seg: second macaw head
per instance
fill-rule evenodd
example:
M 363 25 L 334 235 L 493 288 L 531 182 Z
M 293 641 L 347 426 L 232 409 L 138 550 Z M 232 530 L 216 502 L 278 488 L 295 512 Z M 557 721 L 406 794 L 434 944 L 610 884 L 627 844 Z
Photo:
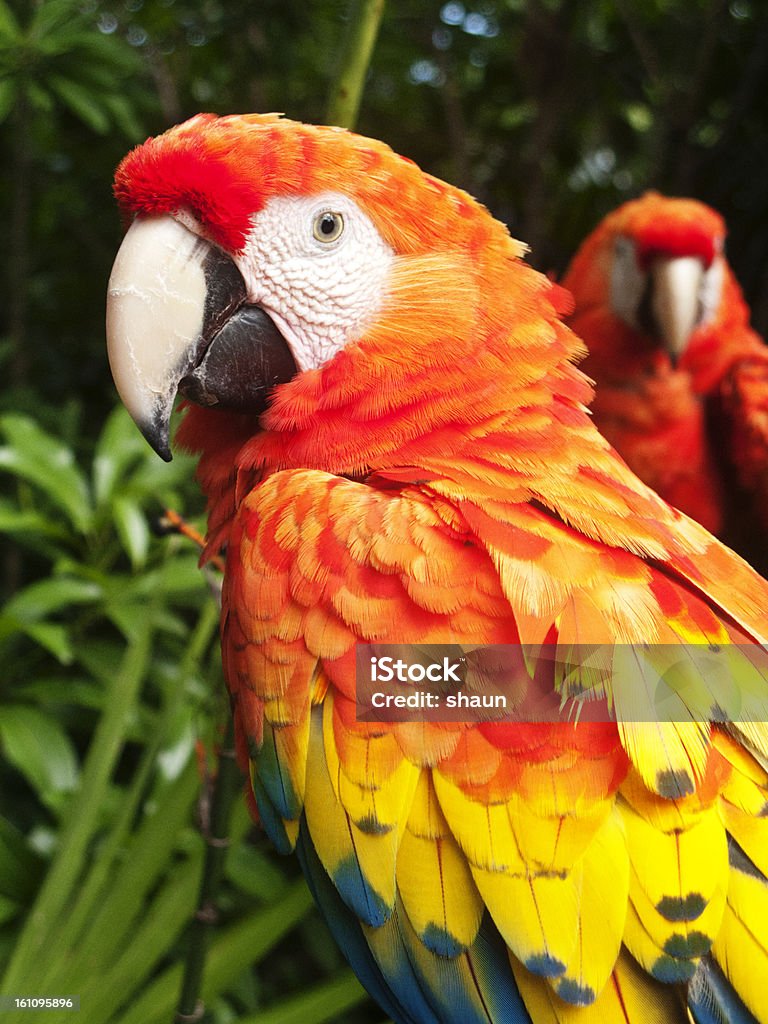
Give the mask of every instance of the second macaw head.
M 648 192 L 640 198 L 626 203 L 608 215 L 582 245 L 562 283 L 575 294 L 577 317 L 591 306 L 601 303 L 636 338 L 667 352 L 674 365 L 682 358 L 695 332 L 714 321 L 721 305 L 727 268 L 724 256 L 725 225 L 719 214 L 705 204 L 691 199 L 669 198 L 655 192 Z
M 519 261 L 525 248 L 467 194 L 433 178 L 381 143 L 338 129 L 302 125 L 271 115 L 228 116 L 200 115 L 131 151 L 117 170 L 115 192 L 129 227 L 113 269 L 109 287 L 107 327 L 110 362 L 123 401 L 155 449 L 169 459 L 168 423 L 176 392 L 201 405 L 277 417 L 297 431 L 311 408 L 317 421 L 346 406 L 347 415 L 330 424 L 322 444 L 342 449 L 345 434 L 357 433 L 357 464 L 364 464 L 371 451 L 406 440 L 439 416 L 490 414 L 511 404 L 510 388 L 497 387 L 498 399 L 490 394 L 501 373 L 515 373 L 518 382 L 530 383 L 578 352 L 578 344 L 557 322 L 551 283 Z M 360 439 L 373 421 L 388 417 L 386 429 L 364 443 Z M 354 457 L 338 455 L 333 471 L 348 472 Z M 512 324 L 519 325 L 517 348 L 510 342 Z M 481 394 L 473 411 L 472 380 Z

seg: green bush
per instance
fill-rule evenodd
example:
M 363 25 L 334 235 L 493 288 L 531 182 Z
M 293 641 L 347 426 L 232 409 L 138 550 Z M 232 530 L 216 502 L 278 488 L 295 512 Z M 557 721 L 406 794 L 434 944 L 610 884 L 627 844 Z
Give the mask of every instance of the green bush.
M 30 418 L 13 413 L 0 417 L 0 471 L 8 496 L 0 500 L 0 531 L 9 542 L 2 567 L 12 593 L 0 612 L 0 990 L 3 995 L 80 996 L 81 1019 L 89 1024 L 159 1024 L 172 1021 L 190 941 L 206 849 L 204 823 L 210 815 L 211 779 L 227 716 L 218 652 L 217 580 L 212 570 L 199 571 L 197 550 L 179 534 L 155 536 L 148 523 L 166 507 L 189 506 L 194 466 L 182 455 L 166 466 L 155 457 L 121 408 L 111 415 L 90 456 L 82 456 Z M 218 902 L 221 916 L 209 939 L 202 989 L 207 1021 L 319 1021 L 349 1019 L 338 1016 L 365 996 L 332 947 L 292 859 L 277 858 L 250 825 L 238 785 Z M 60 1011 L 4 1013 L 4 1024 L 71 1019 Z M 298 928 L 290 943 L 279 943 Z

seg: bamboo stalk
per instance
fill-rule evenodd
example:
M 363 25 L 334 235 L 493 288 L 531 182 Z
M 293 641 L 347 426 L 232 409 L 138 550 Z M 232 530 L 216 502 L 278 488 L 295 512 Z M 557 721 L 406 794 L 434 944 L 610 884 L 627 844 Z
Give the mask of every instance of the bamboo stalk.
M 353 129 L 356 123 L 364 86 L 386 0 L 353 0 L 349 25 L 339 62 L 339 70 L 330 90 L 326 113 L 327 123 Z
M 212 940 L 208 954 L 202 993 L 204 998 L 212 999 L 216 994 L 226 991 L 249 965 L 265 955 L 304 918 L 311 908 L 311 898 L 303 879 L 289 885 L 278 900 L 249 914 L 235 923 L 220 930 Z M 109 1024 L 166 1024 L 172 1012 L 182 973 L 180 964 L 173 964 L 147 985 L 127 1009 Z
M 179 1002 L 175 1020 L 180 1024 L 190 1024 L 201 1019 L 205 1008 L 198 995 L 201 991 L 210 933 L 218 922 L 217 898 L 229 843 L 229 828 L 232 809 L 240 791 L 242 777 L 235 760 L 233 720 L 230 715 L 222 747 L 218 754 L 218 768 L 210 804 L 210 813 L 207 821 L 202 822 L 202 830 L 207 845 L 197 910 L 189 932 L 189 950 L 186 958 Z

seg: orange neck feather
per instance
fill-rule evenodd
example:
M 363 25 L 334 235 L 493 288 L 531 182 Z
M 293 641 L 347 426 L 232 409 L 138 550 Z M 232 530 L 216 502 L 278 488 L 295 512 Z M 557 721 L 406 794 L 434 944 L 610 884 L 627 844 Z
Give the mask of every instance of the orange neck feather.
M 312 468 L 362 479 L 373 472 L 406 467 L 431 475 L 452 476 L 452 462 L 474 465 L 471 476 L 504 473 L 511 493 L 516 477 L 544 479 L 555 472 L 555 462 L 574 472 L 576 455 L 583 457 L 582 444 L 574 445 L 575 430 L 599 443 L 583 406 L 591 399 L 591 388 L 572 362 L 582 354 L 580 343 L 561 323 L 550 300 L 551 285 L 544 277 L 517 260 L 474 263 L 466 256 L 454 254 L 398 258 L 385 308 L 364 336 L 319 369 L 307 371 L 276 388 L 270 409 L 261 419 L 189 407 L 178 435 L 179 444 L 201 454 L 199 477 L 209 499 L 212 532 L 217 539 L 235 508 L 235 485 L 238 474 L 241 495 L 261 477 L 284 468 Z M 482 436 L 482 459 L 474 454 L 473 441 Z

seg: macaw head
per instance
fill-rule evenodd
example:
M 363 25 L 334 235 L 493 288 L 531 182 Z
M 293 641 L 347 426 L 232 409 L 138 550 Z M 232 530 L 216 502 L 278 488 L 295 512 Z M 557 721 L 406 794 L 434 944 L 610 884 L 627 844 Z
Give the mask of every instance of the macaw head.
M 720 306 L 726 270 L 724 255 L 725 224 L 719 214 L 705 204 L 691 199 L 669 198 L 655 192 L 648 192 L 640 198 L 626 203 L 611 213 L 588 239 L 574 262 L 573 272 L 579 259 L 591 264 L 594 272 L 605 275 L 606 299 L 612 313 L 631 331 L 667 352 L 674 365 L 681 359 L 695 331 L 713 321 Z M 581 287 L 571 280 L 578 304 Z M 570 271 L 564 283 L 569 287 Z
M 115 192 L 129 226 L 109 282 L 107 325 L 109 359 L 124 403 L 156 451 L 169 459 L 168 422 L 177 392 L 201 406 L 266 415 L 267 426 L 281 416 L 297 430 L 308 410 L 341 408 L 354 392 L 359 398 L 353 418 L 363 431 L 369 421 L 392 412 L 389 435 L 402 437 L 467 400 L 467 379 L 485 374 L 485 387 L 499 375 L 499 361 L 516 362 L 522 380 L 545 374 L 553 359 L 533 357 L 534 330 L 515 358 L 508 341 L 510 318 L 532 323 L 553 286 L 519 260 L 525 248 L 466 193 L 429 176 L 381 143 L 338 129 L 297 124 L 274 115 L 217 116 L 201 114 L 136 148 L 117 170 Z M 414 419 L 417 374 L 422 395 L 431 387 L 441 400 Z M 327 444 L 342 444 L 337 423 Z M 520 271 L 511 283 L 503 277 L 514 264 Z M 540 343 L 553 340 L 551 326 Z

